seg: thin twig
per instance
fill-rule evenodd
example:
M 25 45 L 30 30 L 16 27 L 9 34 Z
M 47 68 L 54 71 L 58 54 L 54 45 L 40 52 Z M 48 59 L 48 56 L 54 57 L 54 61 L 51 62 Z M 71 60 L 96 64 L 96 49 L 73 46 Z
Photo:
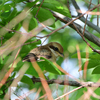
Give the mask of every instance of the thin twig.
M 79 16 L 74 19 L 69 21 L 70 22 L 66 22 L 68 23 L 63 26 L 53 31 L 49 34 L 46 36 L 49 36 L 58 31 L 62 29 L 71 24 L 76 20 L 80 18 L 89 12 L 95 9 L 100 6 L 100 4 L 98 4 L 98 5 L 92 8 Z M 55 16 L 54 13 L 53 15 Z
M 91 49 L 95 52 L 99 53 L 100 55 L 100 51 L 93 48 L 85 39 L 86 38 L 84 38 L 85 37 L 90 41 L 94 43 L 99 46 L 100 46 L 100 39 L 92 34 L 85 30 L 84 36 L 83 38 L 83 36 L 82 34 L 83 30 L 81 26 L 80 26 L 74 22 L 72 22 L 74 23 L 69 26 L 76 30 L 83 39 Z M 71 20 L 69 18 L 66 20 L 61 18 L 54 14 L 53 15 L 60 20 L 65 23 L 69 23 Z
M 40 9 L 44 1 L 45 0 L 42 0 L 42 1 L 39 7 L 35 16 L 36 20 L 37 18 L 38 23 L 40 23 L 43 27 L 48 29 L 49 30 L 53 31 L 53 30 L 46 26 L 38 20 L 37 16 Z
M 79 68 L 80 69 L 79 72 L 80 79 L 82 80 L 82 76 L 80 70 L 82 70 L 81 65 L 82 67 L 81 56 L 79 46 L 80 45 L 76 45 L 77 53 L 78 60 Z
M 62 98 L 67 95 L 68 95 L 73 92 L 77 90 L 82 88 L 84 86 L 81 86 L 77 88 L 72 90 L 72 91 L 69 92 L 64 94 L 63 95 L 58 97 L 59 98 L 53 99 L 56 100 L 61 99 Z
M 94 24 L 87 20 L 87 23 L 86 24 L 95 30 L 99 33 L 100 33 L 100 28 L 98 27 L 96 27 L 98 26 Z M 73 4 L 76 9 L 76 11 L 81 11 L 75 0 L 71 0 Z M 86 20 L 83 15 L 80 19 L 81 21 L 85 23 Z M 83 14 L 78 12 L 79 17 L 81 15 Z M 94 6 L 96 7 L 95 4 Z M 92 10 L 91 9 L 91 11 L 92 11 Z
M 99 15 L 97 15 L 97 25 L 99 28 Z M 99 6 L 97 9 L 97 12 L 99 12 Z M 99 4 L 99 0 L 98 0 L 98 4 Z
M 88 15 L 87 13 L 85 24 L 84 26 L 83 35 L 84 35 L 85 30 L 87 21 Z M 91 4 L 92 0 L 91 0 L 89 6 L 88 11 L 90 8 Z

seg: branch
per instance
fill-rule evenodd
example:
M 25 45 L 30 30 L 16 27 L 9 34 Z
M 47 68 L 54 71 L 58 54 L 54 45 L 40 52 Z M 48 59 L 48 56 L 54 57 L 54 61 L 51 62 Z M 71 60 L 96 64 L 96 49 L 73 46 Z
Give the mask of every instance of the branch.
M 100 33 L 100 28 L 96 25 L 87 20 L 86 24 L 95 30 L 99 33 Z M 72 1 L 74 8 L 75 6 L 76 11 L 81 11 L 75 0 L 71 0 L 71 3 Z M 85 23 L 86 20 L 83 16 L 80 18 L 81 21 Z M 83 15 L 82 14 L 78 12 L 79 17 L 81 15 Z
M 90 41 L 92 42 L 98 46 L 100 46 L 100 39 L 94 35 L 92 34 L 85 29 L 85 31 L 84 31 L 84 28 L 81 27 L 81 26 L 74 22 L 73 23 L 69 24 L 70 27 L 73 28 L 74 30 L 77 31 L 77 29 L 78 29 L 81 34 L 83 34 L 83 31 L 84 31 L 84 37 L 87 38 Z M 65 24 L 71 21 L 73 21 L 70 18 L 67 17 L 63 19 L 58 16 L 56 14 L 53 14 L 53 16 L 60 20 L 60 21 L 64 22 Z M 73 25 L 73 24 L 75 24 Z M 75 28 L 75 27 L 77 27 Z M 76 28 L 78 28 L 76 29 Z M 79 34 L 79 33 L 78 33 Z
M 48 84 L 54 84 L 55 83 L 61 85 L 66 85 L 78 87 L 82 86 L 85 87 L 100 87 L 100 83 L 88 82 L 80 82 L 74 81 L 64 80 L 60 80 L 52 79 L 50 80 L 46 80 Z M 31 78 L 33 82 L 34 83 L 41 82 L 40 78 L 36 78 L 34 77 L 32 78 Z M 42 80 L 44 80 L 43 78 Z
M 52 84 L 57 83 L 55 84 L 65 85 L 74 86 L 78 87 L 82 85 L 76 81 L 70 81 L 66 80 L 62 81 L 63 80 L 50 79 L 52 80 L 46 80 L 48 84 Z M 31 78 L 33 82 L 34 83 L 41 82 L 40 78 L 36 78 L 34 77 L 32 78 Z M 42 80 L 44 80 L 43 78 Z
M 100 83 L 90 82 L 79 82 L 75 81 L 63 80 L 51 79 L 50 81 L 49 79 L 47 80 L 41 78 L 37 78 L 33 76 L 31 79 L 34 84 L 40 82 L 42 81 L 40 80 L 45 81 L 49 84 L 53 84 L 66 85 L 77 87 L 83 86 L 84 87 L 100 87 Z M 6 81 L 5 85 L 6 84 L 13 81 L 15 78 L 11 79 L 7 81 Z

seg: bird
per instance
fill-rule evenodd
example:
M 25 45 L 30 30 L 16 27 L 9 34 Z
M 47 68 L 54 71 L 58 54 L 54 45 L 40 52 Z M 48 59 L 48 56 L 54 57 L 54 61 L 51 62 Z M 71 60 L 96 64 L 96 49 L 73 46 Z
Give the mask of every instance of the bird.
M 41 57 L 43 57 L 53 62 L 57 61 L 56 60 L 59 56 L 64 57 L 63 52 L 63 47 L 61 46 L 62 45 L 57 42 L 51 42 L 47 44 L 42 46 L 37 47 L 31 50 L 28 55 L 25 56 L 22 61 L 25 62 L 25 61 L 32 62 L 37 61 L 41 61 L 40 58 Z

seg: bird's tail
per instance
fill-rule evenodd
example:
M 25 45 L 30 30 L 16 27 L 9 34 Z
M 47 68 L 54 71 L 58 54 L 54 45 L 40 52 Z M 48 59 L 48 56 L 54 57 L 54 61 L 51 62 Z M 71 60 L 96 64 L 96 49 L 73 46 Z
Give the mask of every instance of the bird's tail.
M 38 57 L 33 53 L 29 53 L 28 55 L 24 57 L 22 61 L 25 62 L 26 61 L 30 62 L 33 61 L 31 62 L 37 61 Z

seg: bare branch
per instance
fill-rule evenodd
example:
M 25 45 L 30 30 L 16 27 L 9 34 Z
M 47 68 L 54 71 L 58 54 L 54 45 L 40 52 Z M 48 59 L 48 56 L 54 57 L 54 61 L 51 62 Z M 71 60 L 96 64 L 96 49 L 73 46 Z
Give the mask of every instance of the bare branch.
M 80 82 L 74 81 L 64 80 L 60 80 L 52 79 L 50 80 L 46 80 L 48 84 L 54 84 L 55 83 L 61 85 L 66 85 L 78 87 L 82 86 L 85 87 L 100 87 L 100 83 L 88 82 Z M 34 84 L 35 82 L 38 83 L 36 82 L 41 82 L 40 78 L 36 78 L 35 77 L 31 78 Z M 42 80 L 44 80 L 43 78 Z
M 53 84 L 66 85 L 71 86 L 78 87 L 82 86 L 83 88 L 86 87 L 100 87 L 100 83 L 98 81 L 97 83 L 93 82 L 79 82 L 75 81 L 63 80 L 51 79 L 52 80 L 48 80 L 50 79 L 46 80 L 42 78 L 37 78 L 33 76 L 31 79 L 34 84 L 40 82 L 42 81 L 40 80 L 45 81 L 49 84 Z M 13 81 L 14 79 L 15 78 L 11 79 L 7 81 L 6 81 L 5 85 L 6 84 Z
M 100 46 L 100 39 L 86 30 L 85 29 L 84 36 L 86 38 L 90 41 L 97 45 L 97 46 Z M 74 22 L 72 24 L 69 24 L 70 27 L 77 31 L 76 28 L 79 30 L 79 32 L 82 34 L 84 29 L 79 25 L 77 23 Z M 63 19 L 58 16 L 57 15 L 53 14 L 53 16 L 60 20 L 61 21 L 65 23 L 69 23 L 71 21 L 71 19 L 67 17 L 65 19 Z M 75 28 L 75 27 L 77 27 Z M 73 25 L 74 24 L 74 25 Z
M 99 33 L 100 33 L 100 28 L 94 24 L 87 20 L 86 24 L 95 30 Z M 75 0 L 71 0 L 73 4 L 73 5 L 76 9 L 76 11 L 80 11 L 79 10 L 81 11 Z M 81 21 L 85 23 L 86 20 L 83 16 L 80 18 Z M 79 17 L 81 15 L 83 15 L 82 14 L 78 12 Z

